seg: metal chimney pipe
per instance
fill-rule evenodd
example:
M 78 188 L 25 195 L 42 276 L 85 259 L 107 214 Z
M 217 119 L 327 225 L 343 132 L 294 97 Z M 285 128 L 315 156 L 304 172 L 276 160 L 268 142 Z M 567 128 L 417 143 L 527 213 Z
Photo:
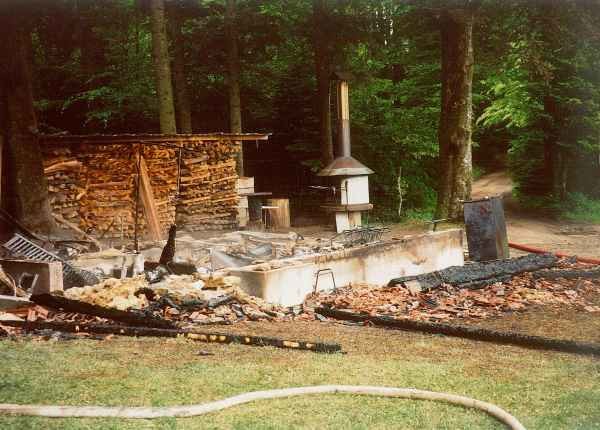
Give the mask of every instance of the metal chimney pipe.
M 360 176 L 372 174 L 374 172 L 351 156 L 350 122 L 349 107 L 349 89 L 348 82 L 350 78 L 348 74 L 340 72 L 334 72 L 331 79 L 335 82 L 336 127 L 336 158 L 318 173 L 319 176 Z
M 338 115 L 338 133 L 337 137 L 338 143 L 338 150 L 339 152 L 338 157 L 351 157 L 351 149 L 349 113 L 349 106 L 348 83 L 346 80 L 339 80 L 337 87 L 337 101 L 338 107 L 337 111 Z

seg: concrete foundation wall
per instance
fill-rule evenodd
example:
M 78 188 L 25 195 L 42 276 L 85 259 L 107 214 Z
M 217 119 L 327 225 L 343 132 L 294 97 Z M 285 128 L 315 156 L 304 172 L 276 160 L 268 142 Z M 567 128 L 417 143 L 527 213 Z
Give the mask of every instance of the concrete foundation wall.
M 462 238 L 462 230 L 456 229 L 413 236 L 343 250 L 325 254 L 318 254 L 289 260 L 290 264 L 280 268 L 264 271 L 256 270 L 254 266 L 248 266 L 232 271 L 232 275 L 241 277 L 243 289 L 250 294 L 260 297 L 269 302 L 289 306 L 300 304 L 315 287 L 318 270 L 331 269 L 337 287 L 360 282 L 383 285 L 395 277 L 420 274 L 464 264 Z M 317 290 L 328 291 L 334 288 L 332 276 L 323 271 L 319 276 Z

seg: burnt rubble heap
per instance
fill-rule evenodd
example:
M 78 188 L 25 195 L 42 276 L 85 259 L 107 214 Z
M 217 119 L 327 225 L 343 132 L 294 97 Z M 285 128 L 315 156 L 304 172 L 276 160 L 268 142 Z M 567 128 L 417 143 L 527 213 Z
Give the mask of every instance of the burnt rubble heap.
M 191 327 L 199 325 L 231 324 L 243 321 L 329 320 L 313 310 L 319 307 L 350 311 L 372 316 L 383 316 L 420 321 L 440 322 L 487 318 L 525 310 L 531 306 L 546 305 L 557 307 L 571 307 L 585 312 L 600 313 L 600 306 L 587 298 L 600 290 L 600 276 L 597 268 L 568 260 L 559 260 L 548 269 L 547 259 L 541 259 L 546 263 L 541 270 L 519 273 L 499 280 L 493 277 L 474 288 L 464 288 L 459 284 L 441 283 L 433 288 L 423 288 L 409 281 L 400 284 L 381 287 L 359 284 L 342 287 L 331 292 L 311 294 L 301 306 L 285 307 L 267 303 L 244 292 L 240 286 L 240 279 L 223 270 L 212 274 L 168 275 L 158 282 L 150 283 L 144 274 L 124 279 L 109 278 L 96 285 L 70 289 L 58 294 L 75 305 L 67 310 L 54 309 L 43 302 L 44 306 L 36 306 L 14 311 L 11 316 L 23 317 L 30 321 L 42 321 L 88 323 L 103 323 L 110 322 L 105 315 L 73 311 L 82 302 L 104 309 L 112 309 L 169 322 L 174 327 Z M 457 274 L 457 268 L 450 272 Z
M 419 284 L 408 281 L 383 287 L 375 287 L 367 285 L 358 285 L 341 288 L 331 293 L 323 293 L 312 297 L 306 302 L 314 307 L 320 306 L 375 316 L 386 316 L 403 319 L 438 322 L 474 319 L 482 319 L 525 310 L 530 307 L 540 305 L 549 305 L 556 308 L 571 307 L 585 312 L 600 313 L 597 300 L 588 298 L 600 292 L 600 274 L 596 267 L 567 260 L 561 260 L 551 269 L 545 269 L 504 276 L 500 279 L 493 277 L 477 283 L 475 288 L 464 287 L 473 284 L 468 281 L 464 283 L 436 282 L 434 288 L 424 288 Z M 454 269 L 455 279 L 465 280 L 465 272 L 459 275 L 459 271 Z M 431 282 L 434 274 L 429 274 L 420 278 Z

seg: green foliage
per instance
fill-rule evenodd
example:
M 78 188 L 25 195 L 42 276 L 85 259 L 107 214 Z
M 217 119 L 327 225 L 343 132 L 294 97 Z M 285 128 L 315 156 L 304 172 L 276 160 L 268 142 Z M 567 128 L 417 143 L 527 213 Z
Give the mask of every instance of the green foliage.
M 556 196 L 564 196 L 567 191 L 594 194 L 600 186 L 600 176 L 588 174 L 594 163 L 591 156 L 600 150 L 600 90 L 598 50 L 589 43 L 598 36 L 588 32 L 583 39 L 573 36 L 574 26 L 586 28 L 594 19 L 573 4 L 565 2 L 559 5 L 529 5 L 519 9 L 501 25 L 511 41 L 505 46 L 503 59 L 482 83 L 488 103 L 477 120 L 477 124 L 487 128 L 504 127 L 509 137 L 509 164 L 520 196 L 537 196 L 551 200 Z M 587 172 L 585 181 L 580 176 L 583 171 Z
M 529 81 L 528 73 L 523 64 L 523 51 L 527 48 L 526 41 L 511 43 L 510 51 L 502 67 L 481 83 L 488 88 L 486 95 L 492 100 L 490 104 L 479 117 L 476 121 L 476 125 L 490 126 L 502 124 L 511 129 L 522 129 L 533 123 L 543 112 L 543 104 L 531 95 L 533 83 Z
M 600 200 L 590 198 L 582 193 L 573 193 L 568 195 L 567 200 L 560 205 L 561 211 L 564 218 L 571 221 L 575 221 L 596 223 L 600 223 Z
M 570 1 L 532 3 L 516 0 L 508 6 L 483 1 L 474 31 L 475 71 L 473 95 L 474 111 L 474 157 L 485 169 L 509 166 L 521 198 L 547 202 L 571 192 L 600 197 L 600 172 L 596 161 L 600 146 L 600 42 L 598 5 Z M 327 52 L 334 68 L 351 71 L 355 78 L 350 82 L 353 155 L 376 172 L 369 178 L 378 218 L 397 219 L 401 183 L 403 216 L 430 215 L 439 176 L 437 134 L 440 105 L 440 56 L 439 23 L 429 9 L 394 1 L 343 0 L 325 3 Z M 158 131 L 156 92 L 154 88 L 149 21 L 143 0 L 108 0 L 102 3 L 59 0 L 41 5 L 32 33 L 36 103 L 42 128 L 76 133 Z M 313 173 L 321 168 L 313 43 L 313 3 L 308 0 L 239 0 L 236 4 L 242 72 L 241 91 L 244 130 L 273 132 L 270 142 L 259 150 L 248 148 L 250 174 L 268 176 L 266 187 L 300 188 L 315 180 Z M 228 125 L 226 54 L 223 0 L 167 2 L 168 14 L 179 11 L 182 17 L 185 68 L 191 101 L 194 130 L 200 132 L 227 131 Z
M 57 3 L 52 11 L 54 15 L 42 18 L 33 37 L 38 89 L 38 106 L 41 121 L 53 127 L 81 133 L 125 130 L 130 131 L 144 130 L 149 124 L 156 125 L 157 103 L 154 87 L 150 52 L 152 44 L 147 21 L 129 0 L 113 0 L 107 9 L 91 2 L 82 5 L 72 2 Z M 77 38 L 67 39 L 64 33 L 75 25 Z M 67 26 L 56 32 L 57 24 Z M 85 22 L 92 25 L 84 27 Z
M 401 168 L 401 184 L 403 192 L 402 211 L 430 211 L 435 204 L 435 171 L 437 152 L 437 128 L 439 116 L 439 55 L 438 30 L 431 21 L 423 21 L 418 33 L 414 32 L 415 17 L 409 8 L 389 6 L 389 18 L 394 21 L 395 31 L 387 40 L 378 40 L 376 32 L 371 38 L 348 49 L 349 67 L 356 77 L 351 84 L 351 107 L 353 142 L 353 154 L 376 172 L 371 178 L 373 200 L 377 208 L 389 218 L 397 218 L 397 209 L 399 204 L 398 185 L 398 175 Z

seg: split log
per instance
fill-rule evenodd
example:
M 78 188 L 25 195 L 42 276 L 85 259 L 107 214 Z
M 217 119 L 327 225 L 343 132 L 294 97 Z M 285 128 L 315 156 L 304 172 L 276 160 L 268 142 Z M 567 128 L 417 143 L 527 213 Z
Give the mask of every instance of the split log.
M 73 312 L 95 316 L 137 326 L 161 328 L 171 328 L 175 325 L 171 322 L 151 315 L 147 315 L 139 311 L 123 311 L 91 304 L 54 295 L 48 294 L 31 295 L 30 300 L 39 305 L 56 309 L 61 309 L 68 312 Z
M 579 354 L 600 356 L 600 344 L 527 335 L 514 332 L 504 332 L 482 328 L 401 319 L 385 316 L 373 316 L 328 308 L 320 307 L 315 309 L 315 313 L 335 319 L 359 322 L 366 322 L 381 326 L 405 330 L 444 335 L 488 342 L 521 346 L 530 348 L 575 353 Z
M 31 330 L 48 329 L 67 332 L 82 332 L 100 334 L 113 334 L 126 336 L 147 337 L 174 337 L 183 336 L 193 340 L 211 343 L 238 344 L 256 346 L 271 346 L 280 348 L 304 350 L 327 353 L 341 352 L 341 346 L 336 343 L 312 342 L 260 336 L 206 332 L 189 329 L 173 329 L 90 324 L 84 324 L 53 322 L 2 321 L 3 325 Z
M 526 272 L 531 272 L 552 267 L 557 263 L 558 259 L 554 254 L 530 254 L 525 256 L 512 259 L 469 263 L 463 266 L 453 266 L 439 271 L 413 276 L 402 277 L 393 279 L 389 282 L 388 286 L 403 285 L 416 285 L 425 291 L 439 287 L 444 284 L 449 284 L 457 287 L 478 288 L 494 283 L 496 279 L 500 279 Z

